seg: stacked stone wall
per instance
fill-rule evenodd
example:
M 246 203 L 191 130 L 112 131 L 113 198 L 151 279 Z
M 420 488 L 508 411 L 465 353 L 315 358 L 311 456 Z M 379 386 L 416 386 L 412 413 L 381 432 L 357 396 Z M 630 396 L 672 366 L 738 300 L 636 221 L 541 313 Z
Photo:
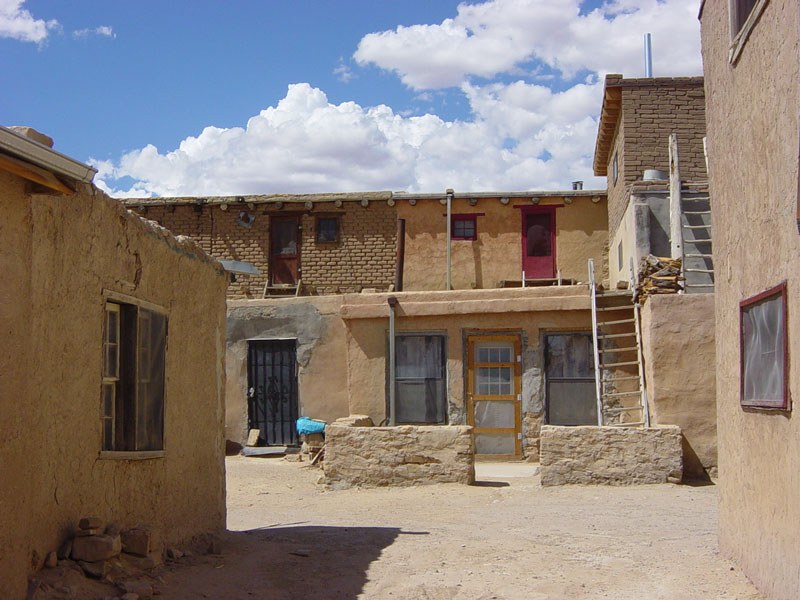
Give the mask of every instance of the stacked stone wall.
M 541 449 L 540 454 L 541 482 L 544 487 L 568 484 L 592 484 L 623 485 L 653 483 L 680 482 L 682 475 L 682 437 L 680 428 L 676 426 L 666 426 L 648 429 L 592 426 L 568 427 L 545 425 L 541 427 Z
M 453 483 L 472 484 L 475 480 L 472 429 L 468 426 L 409 426 L 387 427 L 350 427 L 339 425 L 329 425 L 325 431 L 326 441 L 323 465 L 326 485 L 338 489 L 352 487 L 403 486 L 438 483 Z

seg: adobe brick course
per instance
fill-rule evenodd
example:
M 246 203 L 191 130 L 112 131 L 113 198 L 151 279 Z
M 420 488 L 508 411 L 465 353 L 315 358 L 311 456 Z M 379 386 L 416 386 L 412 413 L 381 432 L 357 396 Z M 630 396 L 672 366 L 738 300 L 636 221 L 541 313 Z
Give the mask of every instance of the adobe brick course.
M 232 200 L 225 211 L 221 199 L 180 198 L 166 199 L 160 203 L 144 201 L 126 201 L 128 207 L 165 227 L 174 233 L 193 237 L 203 249 L 217 259 L 251 262 L 259 271 L 261 275 L 238 275 L 228 288 L 228 298 L 257 298 L 262 296 L 265 285 L 269 279 L 270 219 L 279 216 L 298 216 L 300 225 L 299 266 L 304 294 L 332 294 L 359 291 L 363 288 L 375 288 L 379 291 L 387 291 L 394 280 L 397 211 L 384 200 L 370 200 L 366 207 L 355 201 L 325 202 L 314 201 L 312 210 L 307 210 L 304 202 L 286 202 L 279 208 L 276 202 L 249 203 Z M 317 220 L 319 216 L 337 217 L 338 221 L 338 242 L 316 242 Z M 243 225 L 239 218 L 241 212 L 254 217 L 248 227 Z
M 642 178 L 645 169 L 669 170 L 668 138 L 671 133 L 677 133 L 680 172 L 683 182 L 707 181 L 703 140 L 705 133 L 705 97 L 702 77 L 623 79 L 621 75 L 611 75 L 606 78 L 603 108 L 595 153 L 595 175 L 608 175 L 609 236 L 613 237 L 623 217 L 631 184 Z M 618 180 L 613 182 L 612 164 L 616 153 L 618 164 Z

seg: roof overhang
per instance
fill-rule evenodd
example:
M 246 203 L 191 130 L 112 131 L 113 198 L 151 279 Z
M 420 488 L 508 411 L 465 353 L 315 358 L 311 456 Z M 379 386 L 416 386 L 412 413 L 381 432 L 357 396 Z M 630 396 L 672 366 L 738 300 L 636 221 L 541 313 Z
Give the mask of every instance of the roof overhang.
M 621 110 L 622 82 L 622 75 L 616 74 L 608 74 L 605 80 L 602 106 L 594 155 L 593 168 L 595 176 L 606 176 L 609 158 Z
M 70 193 L 74 192 L 60 178 L 89 184 L 97 171 L 93 168 L 27 137 L 19 134 L 5 127 L 0 126 L 0 168 L 8 171 L 62 193 Z

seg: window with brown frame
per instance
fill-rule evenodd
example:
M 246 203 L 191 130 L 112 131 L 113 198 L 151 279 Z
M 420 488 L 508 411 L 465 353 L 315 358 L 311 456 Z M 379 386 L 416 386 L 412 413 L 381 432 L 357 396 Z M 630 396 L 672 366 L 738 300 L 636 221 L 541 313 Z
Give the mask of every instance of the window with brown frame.
M 788 359 L 786 282 L 779 285 L 740 303 L 740 354 L 741 368 L 740 381 L 741 389 L 740 402 L 743 407 L 789 410 L 788 393 Z
M 318 216 L 316 219 L 316 234 L 315 239 L 317 243 L 323 243 L 338 242 L 338 217 L 334 216 Z
M 115 452 L 160 451 L 164 449 L 164 401 L 167 318 L 164 314 L 132 304 L 108 300 L 105 306 L 105 320 L 103 344 L 102 401 L 101 411 L 102 431 L 102 450 Z

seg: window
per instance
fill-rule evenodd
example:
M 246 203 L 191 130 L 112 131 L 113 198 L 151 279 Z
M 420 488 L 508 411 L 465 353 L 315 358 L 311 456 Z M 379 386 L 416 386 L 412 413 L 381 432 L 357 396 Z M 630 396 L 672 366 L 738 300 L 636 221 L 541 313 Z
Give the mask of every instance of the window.
M 741 405 L 745 407 L 768 408 L 788 410 L 788 363 L 787 359 L 788 353 L 786 311 L 786 282 L 740 303 L 741 385 Z
M 445 336 L 441 334 L 403 334 L 395 336 L 395 401 L 396 415 L 395 422 L 399 424 L 446 424 L 446 397 Z
M 167 317 L 161 312 L 139 305 L 108 299 L 105 306 L 105 321 L 103 342 L 102 397 L 101 417 L 103 436 L 102 447 L 103 451 L 162 451 L 164 447 L 164 396 Z
M 613 156 L 612 163 L 612 185 L 616 185 L 618 177 L 618 154 L 616 151 Z
M 733 64 L 737 61 L 742 49 L 766 4 L 769 0 L 729 0 L 731 38 L 732 42 L 730 47 L 729 62 Z
M 620 241 L 617 248 L 618 268 L 619 273 L 622 273 L 623 265 L 623 243 L 624 242 Z
M 334 242 L 338 242 L 338 217 L 317 217 L 316 222 L 316 243 Z
M 477 240 L 476 231 L 477 233 L 476 226 L 477 215 L 459 215 L 455 214 L 451 216 L 451 239 L 458 240 Z
M 547 424 L 566 426 L 591 425 L 597 424 L 597 410 L 592 335 L 588 333 L 560 333 L 545 335 L 546 403 Z

